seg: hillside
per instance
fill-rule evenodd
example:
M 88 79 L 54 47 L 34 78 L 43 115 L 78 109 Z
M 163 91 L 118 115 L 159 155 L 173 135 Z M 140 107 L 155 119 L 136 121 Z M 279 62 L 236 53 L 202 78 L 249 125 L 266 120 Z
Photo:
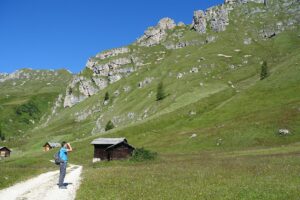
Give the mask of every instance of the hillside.
M 1 104 L 0 111 L 0 129 L 7 142 L 14 142 L 24 136 L 28 129 L 35 127 L 39 123 L 49 118 L 57 100 L 59 95 L 64 91 L 66 83 L 67 84 L 73 76 L 68 71 L 64 70 L 53 71 L 41 70 L 22 69 L 10 74 L 0 74 L 0 93 L 1 95 L 0 100 Z
M 102 52 L 89 59 L 84 69 L 77 75 L 62 73 L 54 78 L 50 75 L 44 76 L 46 80 L 23 84 L 22 79 L 1 81 L 0 85 L 2 94 L 1 105 L 2 126 L 5 131 L 14 130 L 9 134 L 23 141 L 13 147 L 17 154 L 0 164 L 19 167 L 19 174 L 28 167 L 31 175 L 48 169 L 48 160 L 52 153 L 41 153 L 41 145 L 47 141 L 67 140 L 72 142 L 76 151 L 70 159 L 75 163 L 84 165 L 84 178 L 82 187 L 79 191 L 77 199 L 171 199 L 175 196 L 179 199 L 298 199 L 297 188 L 300 182 L 295 178 L 299 170 L 299 161 L 296 154 L 300 149 L 300 75 L 300 26 L 300 4 L 297 0 L 237 1 L 232 0 L 204 11 L 195 11 L 191 25 L 177 24 L 170 18 L 163 18 L 157 25 L 146 30 L 144 35 L 131 45 Z M 93 149 L 89 142 L 98 137 L 122 137 L 126 137 L 135 147 L 143 147 L 159 153 L 159 160 L 147 163 L 116 162 L 92 164 Z M 26 119 L 30 122 L 21 135 L 16 133 L 18 126 L 9 126 L 9 119 L 23 120 L 20 124 L 24 127 L 24 118 L 13 112 L 19 106 L 35 100 L 37 96 L 40 113 L 36 119 L 34 115 Z M 7 169 L 8 181 L 0 182 L 0 188 L 26 177 L 24 174 L 15 176 L 11 170 Z M 155 100 L 158 84 L 162 82 L 166 97 L 160 101 Z M 265 60 L 268 64 L 269 76 L 261 81 L 261 67 Z M 105 132 L 106 123 L 111 120 L 117 128 Z M 278 129 L 287 129 L 292 133 L 284 136 L 278 134 Z M 39 165 L 39 170 L 30 169 L 34 165 Z M 0 142 L 1 146 L 14 143 Z M 106 92 L 110 98 L 105 100 Z M 22 165 L 22 159 L 28 161 Z M 59 101 L 54 104 L 60 94 Z

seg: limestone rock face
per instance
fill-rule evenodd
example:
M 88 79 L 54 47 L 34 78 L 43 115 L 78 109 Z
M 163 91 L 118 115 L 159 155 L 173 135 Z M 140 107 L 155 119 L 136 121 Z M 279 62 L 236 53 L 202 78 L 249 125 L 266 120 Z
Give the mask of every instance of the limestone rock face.
M 236 5 L 242 3 L 254 2 L 257 3 L 263 3 L 267 6 L 267 0 L 225 0 L 223 5 L 215 6 L 208 9 L 205 11 L 199 10 L 194 12 L 193 20 L 192 23 L 191 28 L 202 34 L 206 33 L 207 28 L 209 27 L 215 32 L 221 32 L 226 30 L 226 28 L 229 24 L 229 13 L 233 8 Z
M 163 30 L 166 30 L 175 28 L 176 25 L 173 19 L 169 18 L 166 17 L 166 18 L 161 19 L 158 23 L 158 27 Z
M 95 66 L 96 65 L 92 65 L 94 66 L 89 68 L 92 69 L 95 74 L 102 76 L 111 76 L 115 73 L 118 72 L 122 72 L 125 70 L 119 68 L 124 65 L 131 64 L 131 59 L 127 58 L 120 58 L 113 60 L 107 63 Z M 133 69 L 131 69 L 128 71 L 133 71 Z
M 70 84 L 69 84 L 67 88 L 65 97 L 64 102 L 64 107 L 71 107 L 76 104 L 90 96 L 94 95 L 95 93 L 99 91 L 99 89 L 91 80 L 81 76 L 77 76 L 75 77 L 74 77 Z M 76 95 L 75 95 L 75 91 L 80 94 Z
M 207 24 L 206 15 L 204 11 L 200 10 L 196 11 L 194 13 L 192 25 L 192 29 L 193 27 L 197 32 L 202 33 L 206 33 Z
M 191 27 L 195 30 L 201 34 L 202 34 L 206 33 L 207 27 L 210 26 L 210 27 L 214 32 L 218 32 L 225 31 L 226 27 L 229 23 L 229 18 L 228 16 L 229 12 L 228 7 L 227 7 L 223 5 L 222 6 L 218 6 L 210 8 L 205 12 L 201 10 L 196 11 L 194 12 L 193 21 Z
M 229 13 L 228 9 L 224 6 L 220 6 L 222 7 L 217 7 L 209 9 L 206 11 L 207 15 L 207 18 L 210 23 L 210 25 L 211 29 L 215 32 L 221 32 L 226 30 L 226 26 L 229 25 Z
M 96 58 L 90 58 L 86 64 L 86 68 L 92 72 L 93 74 L 89 76 L 84 76 L 81 74 L 75 76 L 67 88 L 64 103 L 64 107 L 71 107 L 76 104 L 95 94 L 101 90 L 105 88 L 110 84 L 116 82 L 135 71 L 134 61 L 141 61 L 136 57 L 130 57 L 132 56 L 110 59 L 105 63 L 105 59 L 114 57 L 115 56 L 130 52 L 129 48 L 118 48 L 120 49 L 115 49 L 98 54 Z M 101 64 L 99 64 L 99 60 L 101 60 Z
M 147 46 L 147 47 L 156 45 L 160 44 L 163 40 L 165 40 L 167 34 L 166 30 L 168 30 L 172 29 L 176 26 L 175 21 L 169 18 L 163 18 L 158 22 L 157 26 L 153 27 L 150 27 L 145 31 L 143 36 L 138 39 L 136 43 L 140 46 Z

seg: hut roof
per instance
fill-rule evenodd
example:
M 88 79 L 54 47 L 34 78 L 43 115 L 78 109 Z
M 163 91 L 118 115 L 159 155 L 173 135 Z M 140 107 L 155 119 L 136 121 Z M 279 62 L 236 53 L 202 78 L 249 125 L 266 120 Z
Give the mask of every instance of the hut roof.
M 134 147 L 128 144 L 126 138 L 100 138 L 93 140 L 91 143 L 91 144 L 96 145 L 111 145 L 104 150 L 108 150 L 118 145 L 119 144 L 124 143 L 125 145 L 134 149 Z
M 0 150 L 5 149 L 6 149 L 11 152 L 11 150 L 9 148 L 0 146 Z
M 121 143 L 117 143 L 117 144 L 112 145 L 106 148 L 105 150 L 109 150 L 112 149 Z M 127 142 L 124 142 L 124 145 L 125 145 L 133 149 L 135 149 L 134 147 L 127 143 Z M 122 142 L 121 142 L 122 143 Z
M 114 145 L 124 142 L 128 143 L 127 142 L 126 138 L 98 138 L 94 140 L 90 143 L 94 145 L 96 144 L 103 145 Z
M 56 148 L 61 147 L 61 144 L 60 143 L 52 142 L 48 142 L 44 144 L 46 145 L 42 146 L 44 147 L 48 144 L 51 148 Z

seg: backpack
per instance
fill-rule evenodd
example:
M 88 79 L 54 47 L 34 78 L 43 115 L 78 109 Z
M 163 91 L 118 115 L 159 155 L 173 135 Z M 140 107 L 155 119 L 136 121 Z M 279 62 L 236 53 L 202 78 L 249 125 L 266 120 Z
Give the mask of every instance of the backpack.
M 60 158 L 59 153 L 60 155 L 60 151 L 58 151 L 58 152 L 54 154 L 54 161 L 56 165 L 61 165 L 59 164 L 63 162 L 64 161 Z

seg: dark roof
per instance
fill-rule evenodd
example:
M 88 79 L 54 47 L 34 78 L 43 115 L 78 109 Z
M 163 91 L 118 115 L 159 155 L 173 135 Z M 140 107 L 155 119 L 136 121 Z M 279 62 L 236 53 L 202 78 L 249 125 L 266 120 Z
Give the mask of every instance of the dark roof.
M 1 147 L 0 145 L 0 150 L 5 149 L 6 149 L 11 152 L 11 150 L 10 149 L 6 147 Z
M 120 142 L 122 143 L 115 144 L 110 146 L 105 149 L 105 151 L 113 148 L 120 144 L 123 144 L 133 149 L 135 149 L 135 148 L 126 142 Z
M 134 150 L 135 148 L 133 146 L 129 145 L 126 139 L 127 138 L 98 138 L 94 140 L 91 143 L 91 144 L 96 145 L 111 145 L 104 150 L 108 150 L 122 143 L 129 147 L 133 148 Z
M 44 146 L 43 146 L 44 148 L 47 144 L 52 148 L 56 148 L 61 147 L 61 144 L 56 142 L 46 142 Z

